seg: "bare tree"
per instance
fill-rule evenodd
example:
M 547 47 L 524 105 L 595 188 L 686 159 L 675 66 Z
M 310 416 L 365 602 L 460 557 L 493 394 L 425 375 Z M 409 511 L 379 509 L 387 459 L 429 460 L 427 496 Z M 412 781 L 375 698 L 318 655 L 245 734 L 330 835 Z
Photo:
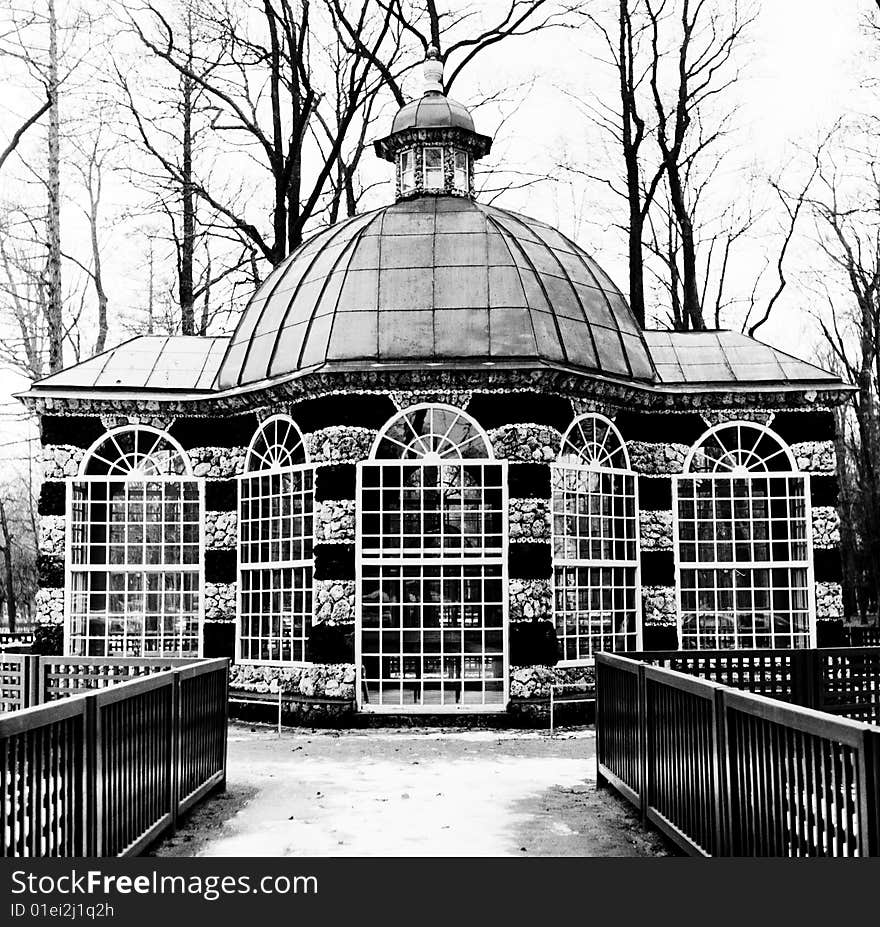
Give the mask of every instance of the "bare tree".
M 880 206 L 880 165 L 871 133 L 861 151 L 851 138 L 844 143 L 847 163 L 853 164 L 855 154 L 862 154 L 859 174 L 841 168 L 833 152 L 818 160 L 817 191 L 809 197 L 809 204 L 817 224 L 818 243 L 828 260 L 833 275 L 819 281 L 828 303 L 828 311 L 817 315 L 830 365 L 857 387 L 850 410 L 839 416 L 837 444 L 843 525 L 842 546 L 846 588 L 864 616 L 869 610 L 877 614 L 880 591 Z M 829 286 L 829 280 L 837 284 L 837 290 Z
M 611 138 L 623 159 L 622 184 L 579 165 L 565 165 L 567 171 L 601 182 L 626 201 L 628 221 L 624 228 L 628 245 L 629 291 L 630 307 L 641 325 L 645 325 L 646 313 L 644 279 L 645 273 L 643 247 L 646 223 L 665 168 L 662 161 L 644 152 L 653 142 L 654 128 L 641 113 L 644 106 L 643 92 L 651 69 L 645 54 L 649 22 L 645 13 L 644 0 L 615 0 L 613 11 L 604 14 L 588 9 L 584 17 L 600 35 L 606 56 L 602 61 L 611 67 L 615 76 L 618 95 L 616 103 L 608 103 L 599 95 L 591 95 L 577 101 L 589 119 Z
M 6 479 L 0 487 L 0 549 L 2 556 L 0 567 L 0 611 L 5 606 L 8 630 L 15 632 L 22 618 L 26 627 L 30 625 L 36 588 L 36 562 L 37 546 L 35 500 L 26 482 L 18 478 Z
M 697 162 L 707 157 L 716 158 L 706 173 L 711 174 L 717 169 L 717 156 L 710 151 L 728 132 L 732 114 L 729 110 L 709 124 L 706 110 L 734 85 L 739 76 L 735 55 L 756 15 L 754 11 L 743 12 L 739 0 L 723 4 L 710 0 L 644 0 L 650 27 L 651 64 L 649 81 L 656 119 L 656 140 L 661 156 L 671 213 L 675 221 L 681 259 L 681 326 L 696 330 L 706 328 L 701 304 L 695 227 L 696 195 L 689 196 L 688 180 L 697 177 Z
M 13 542 L 6 511 L 6 507 L 2 496 L 0 496 L 0 537 L 3 543 L 3 554 L 4 584 L 6 595 L 6 609 L 9 632 L 16 632 L 16 601 L 15 578 L 13 563 Z
M 48 369 L 53 373 L 63 367 L 64 343 L 70 340 L 72 326 L 65 316 L 65 305 L 70 303 L 71 294 L 65 294 L 63 283 L 61 157 L 61 120 L 60 103 L 63 88 L 68 87 L 87 52 L 72 47 L 84 35 L 90 22 L 86 16 L 62 8 L 64 22 L 60 21 L 55 0 L 31 0 L 31 6 L 11 7 L 7 14 L 10 26 L 0 38 L 0 53 L 11 60 L 17 60 L 32 82 L 38 85 L 47 101 L 40 107 L 48 116 L 43 147 L 44 156 L 38 161 L 31 152 L 23 157 L 20 144 L 24 131 L 14 140 L 20 163 L 30 183 L 37 185 L 45 198 L 41 220 L 31 220 L 32 230 L 41 234 L 33 240 L 34 249 L 44 250 L 43 282 L 41 290 L 44 307 L 42 314 L 46 326 L 45 345 Z M 28 129 L 38 121 L 38 116 L 28 123 Z
M 305 226 L 320 208 L 348 132 L 382 82 L 373 62 L 389 35 L 393 16 L 389 10 L 371 16 L 372 0 L 361 0 L 359 43 L 370 51 L 350 64 L 350 78 L 342 109 L 332 131 L 332 139 L 312 174 L 306 154 L 310 125 L 325 94 L 319 81 L 327 75 L 313 61 L 313 15 L 310 0 L 249 0 L 234 5 L 226 0 L 205 1 L 192 11 L 205 42 L 194 48 L 186 46 L 166 13 L 150 1 L 130 15 L 130 26 L 141 43 L 157 59 L 169 65 L 206 95 L 216 112 L 211 124 L 216 142 L 226 139 L 272 177 L 271 233 L 267 233 L 249 218 L 248 199 L 243 193 L 230 195 L 205 176 L 193 179 L 193 191 L 264 258 L 275 265 L 302 242 Z
M 94 290 L 96 302 L 97 328 L 94 345 L 94 353 L 100 353 L 105 349 L 108 333 L 108 312 L 109 300 L 105 285 L 100 237 L 103 226 L 102 204 L 104 185 L 108 169 L 108 158 L 112 159 L 118 150 L 116 139 L 110 136 L 104 111 L 99 106 L 94 119 L 94 126 L 85 137 L 71 139 L 71 145 L 78 157 L 73 160 L 73 167 L 85 197 L 82 213 L 89 230 L 90 264 L 86 264 L 71 255 L 67 255 L 90 279 Z
M 423 61 L 431 47 L 436 49 L 444 66 L 443 93 L 449 93 L 455 81 L 468 66 L 487 49 L 510 38 L 528 36 L 549 28 L 574 26 L 571 14 L 584 6 L 582 2 L 552 2 L 548 0 L 510 0 L 505 11 L 492 21 L 474 28 L 478 7 L 469 4 L 446 10 L 434 0 L 417 0 L 413 3 L 402 0 L 374 0 L 401 31 L 401 41 L 411 49 L 400 65 L 380 58 L 380 48 L 372 47 L 363 42 L 355 20 L 347 14 L 342 0 L 328 0 L 352 50 L 373 61 L 400 107 L 407 101 L 402 89 L 402 77 L 413 67 Z

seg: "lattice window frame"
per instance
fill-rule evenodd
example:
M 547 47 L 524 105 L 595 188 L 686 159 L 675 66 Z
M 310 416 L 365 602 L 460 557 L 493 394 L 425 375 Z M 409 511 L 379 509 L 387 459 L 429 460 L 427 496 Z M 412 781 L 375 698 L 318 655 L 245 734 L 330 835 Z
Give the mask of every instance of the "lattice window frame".
M 595 655 L 609 643 L 616 650 L 640 650 L 643 637 L 639 513 L 639 475 L 632 470 L 625 442 L 613 422 L 599 413 L 586 413 L 574 419 L 562 439 L 558 458 L 551 466 L 552 611 L 561 653 L 558 666 L 591 666 Z M 611 611 L 612 628 L 607 631 L 600 625 L 597 631 L 595 616 Z M 621 632 L 614 630 L 619 614 L 626 622 L 631 615 L 632 626 Z M 572 634 L 566 633 L 572 614 L 575 626 Z M 579 629 L 585 613 L 587 629 L 584 633 Z M 586 610 L 579 606 L 584 596 L 589 601 Z M 565 605 L 574 596 L 575 608 Z M 591 512 L 597 499 L 599 512 Z M 592 605 L 594 598 L 600 599 L 596 608 Z M 569 507 L 575 499 L 575 512 Z
M 682 473 L 673 478 L 673 539 L 677 620 L 680 649 L 800 648 L 816 646 L 816 612 L 810 474 L 798 470 L 794 455 L 786 443 L 769 426 L 745 420 L 735 420 L 711 426 L 688 451 Z M 725 455 L 706 456 L 701 450 L 713 439 L 717 447 L 728 449 Z M 789 630 L 777 630 L 775 613 L 788 613 Z M 699 496 L 701 481 L 712 487 L 710 496 Z M 713 600 L 714 616 L 700 602 Z M 739 449 L 731 439 L 749 436 Z M 759 446 L 773 450 L 765 456 L 756 452 Z M 730 614 L 731 623 L 722 625 L 722 615 Z M 707 535 L 701 528 L 707 524 L 713 528 Z M 797 620 L 806 621 L 806 627 L 795 627 Z M 788 557 L 777 555 L 785 546 Z M 715 629 L 703 631 L 704 622 Z M 781 536 L 777 524 L 785 522 Z M 765 485 L 765 494 L 754 490 Z M 784 518 L 777 513 L 785 505 Z M 787 583 L 779 582 L 785 572 Z M 742 556 L 748 547 L 750 556 Z
M 390 418 L 376 436 L 370 451 L 369 460 L 427 460 L 435 463 L 440 460 L 495 460 L 492 442 L 483 428 L 470 416 L 461 409 L 448 404 L 427 402 L 408 406 Z M 472 432 L 465 442 L 453 440 L 450 436 L 460 422 Z M 423 414 L 430 423 L 430 432 L 421 435 L 413 421 Z M 390 433 L 399 425 L 410 430 L 402 436 L 410 438 L 406 444 Z M 444 431 L 434 430 L 435 425 L 445 416 L 448 424 L 444 423 L 439 426 Z M 482 453 L 469 453 L 481 449 Z M 467 447 L 468 454 L 461 453 Z M 435 444 L 429 448 L 428 443 Z
M 81 462 L 78 475 L 66 479 L 66 516 L 64 614 L 64 650 L 66 655 L 180 657 L 197 658 L 203 653 L 205 533 L 204 528 L 204 479 L 194 476 L 188 454 L 168 433 L 147 425 L 131 425 L 110 429 L 90 446 Z M 95 596 L 105 597 L 103 633 L 91 634 L 94 617 L 91 604 Z M 147 644 L 176 639 L 180 645 L 177 649 L 149 650 Z M 97 487 L 114 485 L 120 488 L 121 498 L 99 493 Z M 113 599 L 124 601 L 124 610 L 115 614 L 108 610 Z M 119 453 L 116 460 L 99 452 L 109 444 Z M 106 473 L 89 472 L 95 459 L 108 468 Z M 134 453 L 130 454 L 121 438 L 133 434 Z M 105 508 L 105 517 L 99 522 L 93 519 L 95 505 Z M 163 603 L 159 611 L 146 611 L 150 599 Z M 167 631 L 168 622 L 176 620 L 180 623 L 179 634 Z M 168 520 L 169 507 L 179 505 L 179 517 Z M 103 653 L 93 653 L 91 644 L 103 639 Z M 104 540 L 95 539 L 95 526 L 104 525 Z M 103 547 L 105 561 L 95 563 L 92 558 Z M 93 577 L 104 576 L 104 589 L 96 587 Z M 131 519 L 132 510 L 142 512 L 143 520 Z M 122 633 L 111 633 L 112 624 L 122 625 Z M 180 611 L 168 607 L 179 596 Z M 151 507 L 158 518 L 147 520 L 146 516 Z M 148 633 L 148 623 L 157 625 L 156 634 Z M 179 547 L 179 558 L 167 559 Z M 195 596 L 195 607 L 183 608 Z M 174 526 L 178 526 L 179 540 L 174 540 Z M 168 581 L 177 576 L 178 588 Z M 73 608 L 79 602 L 88 603 L 82 608 Z M 134 555 L 142 547 L 142 557 Z
M 306 658 L 309 633 L 314 621 L 314 503 L 315 467 L 310 460 L 303 434 L 291 416 L 277 413 L 261 422 L 251 440 L 245 458 L 245 471 L 238 476 L 237 515 L 236 659 L 241 664 L 291 667 L 312 665 Z M 263 537 L 264 529 L 283 519 L 289 519 L 290 532 L 278 529 L 278 537 Z M 245 517 L 245 507 L 277 508 L 279 512 Z M 283 633 L 288 600 L 290 605 L 290 634 Z M 264 619 L 269 622 L 269 634 L 261 632 Z M 249 630 L 256 627 L 256 633 L 244 634 L 246 619 Z M 270 603 L 270 614 L 264 612 L 267 596 Z M 260 656 L 264 645 L 267 652 L 278 656 Z M 251 557 L 254 547 L 259 548 L 258 557 Z M 245 608 L 247 597 L 255 606 Z M 289 646 L 289 657 L 280 656 L 287 650 Z M 275 442 L 266 440 L 271 433 Z
M 502 710 L 509 700 L 508 606 L 508 516 L 507 461 L 495 459 L 488 436 L 471 417 L 452 405 L 425 403 L 406 408 L 390 419 L 376 437 L 369 459 L 357 464 L 356 597 L 356 657 L 358 709 L 365 712 L 422 713 L 488 712 Z M 412 414 L 426 413 L 429 434 L 448 439 L 457 422 L 466 423 L 466 452 L 480 447 L 483 457 L 465 456 L 454 441 L 422 443 L 414 432 L 408 442 L 386 440 L 389 430 Z M 446 533 L 442 497 L 446 485 L 462 494 L 461 513 L 461 531 Z M 385 543 L 386 516 L 401 516 L 394 547 Z M 468 523 L 466 499 L 478 499 L 479 515 Z M 399 650 L 385 652 L 385 632 L 399 638 Z M 399 506 L 385 509 L 384 494 L 396 488 Z M 446 423 L 443 433 L 435 431 L 432 410 L 441 412 Z M 386 585 L 399 583 L 398 599 L 385 599 Z M 376 661 L 378 676 L 365 675 L 365 659 Z M 380 527 L 365 538 L 364 524 L 374 517 Z M 405 520 L 415 518 L 421 529 L 418 533 L 405 529 Z M 367 583 L 375 584 L 376 603 L 364 595 Z M 407 650 L 407 635 L 417 635 L 418 650 Z M 413 493 L 419 494 L 419 510 L 406 508 Z M 423 531 L 436 515 L 437 533 Z M 480 537 L 480 543 L 470 548 L 464 537 Z M 480 636 L 480 652 L 466 650 Z M 438 635 L 438 650 L 431 649 L 431 634 Z M 367 505 L 368 494 L 379 500 L 378 507 Z M 444 598 L 457 583 L 458 597 Z M 424 502 L 436 494 L 438 509 Z M 384 699 L 397 686 L 397 701 Z M 465 530 L 466 523 L 478 529 L 474 535 Z M 430 470 L 438 468 L 436 488 Z M 417 585 L 419 592 L 414 599 L 407 596 Z M 477 483 L 470 481 L 478 470 L 481 475 Z M 373 612 L 379 625 L 371 627 Z M 438 599 L 430 591 L 435 583 Z M 478 586 L 480 598 L 472 598 Z

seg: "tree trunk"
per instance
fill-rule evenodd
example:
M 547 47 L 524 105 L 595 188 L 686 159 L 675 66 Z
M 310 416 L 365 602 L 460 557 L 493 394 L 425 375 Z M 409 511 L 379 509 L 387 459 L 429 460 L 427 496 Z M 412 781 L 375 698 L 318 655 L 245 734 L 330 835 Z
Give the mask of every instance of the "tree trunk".
M 48 96 L 51 104 L 49 110 L 47 181 L 48 196 L 47 213 L 47 332 L 50 372 L 58 372 L 63 366 L 62 268 L 60 216 L 60 144 L 57 27 L 55 0 L 48 0 L 49 54 Z
M 100 193 L 96 193 L 93 187 L 95 180 L 91 177 L 89 194 L 90 198 L 90 233 L 93 263 L 93 279 L 98 305 L 98 331 L 95 344 L 95 354 L 104 351 L 108 332 L 108 299 L 103 284 L 102 266 L 98 235 L 99 210 L 100 206 Z M 92 164 L 91 170 L 98 170 L 96 166 Z
M 195 240 L 195 193 L 193 181 L 192 148 L 192 125 L 194 85 L 188 77 L 182 77 L 183 115 L 183 146 L 182 169 L 182 233 L 179 278 L 179 292 L 181 316 L 181 332 L 185 335 L 195 334 L 193 269 Z
M 706 327 L 703 317 L 697 282 L 696 252 L 692 220 L 685 200 L 681 182 L 678 163 L 674 161 L 667 161 L 666 169 L 669 182 L 670 196 L 679 231 L 682 259 L 682 315 L 686 325 L 695 331 L 704 331 Z
M 639 153 L 643 132 L 643 124 L 638 118 L 632 72 L 632 19 L 628 0 L 620 0 L 618 16 L 619 35 L 618 60 L 621 100 L 621 136 L 625 166 L 629 212 L 628 242 L 629 248 L 629 297 L 630 307 L 639 325 L 645 328 L 644 271 L 642 239 L 646 204 L 642 202 L 641 178 Z
M 7 593 L 7 604 L 8 628 L 10 632 L 15 632 L 17 619 L 11 540 L 4 501 L 0 498 L 0 533 L 2 533 L 5 582 Z
M 210 247 L 206 244 L 205 250 L 206 254 L 205 281 L 200 325 L 198 333 L 202 336 L 206 336 L 210 320 L 211 278 L 212 270 L 212 265 Z

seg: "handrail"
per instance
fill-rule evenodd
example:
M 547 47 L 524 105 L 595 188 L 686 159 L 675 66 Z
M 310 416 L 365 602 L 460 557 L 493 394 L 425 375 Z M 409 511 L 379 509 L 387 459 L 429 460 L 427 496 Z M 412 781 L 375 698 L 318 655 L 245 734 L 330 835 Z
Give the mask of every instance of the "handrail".
M 176 823 L 178 816 L 214 789 L 225 787 L 228 660 L 206 659 L 69 696 L 0 716 L 0 840 L 3 856 L 134 856 Z
M 618 655 L 596 655 L 597 713 L 597 765 L 599 785 L 611 785 L 640 810 L 643 821 L 651 822 L 688 853 L 698 855 L 803 856 L 880 856 L 880 727 L 784 701 Z

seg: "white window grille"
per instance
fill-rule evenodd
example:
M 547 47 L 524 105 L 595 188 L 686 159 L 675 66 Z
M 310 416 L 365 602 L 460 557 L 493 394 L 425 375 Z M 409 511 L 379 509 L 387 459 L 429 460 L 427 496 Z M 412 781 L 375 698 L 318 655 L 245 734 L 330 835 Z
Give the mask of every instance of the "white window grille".
M 457 190 L 469 192 L 469 154 L 461 150 L 455 150 L 454 155 L 454 185 Z
M 86 452 L 78 476 L 68 480 L 68 546 L 66 559 L 65 650 L 70 655 L 195 657 L 201 653 L 203 607 L 203 481 L 194 477 L 186 453 L 169 435 L 148 426 L 113 428 Z
M 681 475 L 674 480 L 674 525 L 680 641 L 682 649 L 808 647 L 815 643 L 815 602 L 813 580 L 809 475 L 798 472 L 794 457 L 785 443 L 767 427 L 749 422 L 728 422 L 709 429 L 691 449 Z
M 359 464 L 357 665 L 359 706 L 367 711 L 479 711 L 505 705 L 507 700 L 507 573 L 506 568 L 507 520 L 506 462 L 494 460 L 488 437 L 472 419 L 456 408 L 438 405 L 418 405 L 404 411 L 389 422 L 375 440 L 370 460 Z
M 426 147 L 423 151 L 423 186 L 427 189 L 442 189 L 445 185 L 444 179 L 443 156 L 443 149 L 438 147 Z
M 400 153 L 400 187 L 402 193 L 411 192 L 415 187 L 415 152 L 411 150 L 407 150 Z
M 314 469 L 309 465 L 302 435 L 293 420 L 285 415 L 275 415 L 263 422 L 257 430 L 248 449 L 244 474 L 239 477 L 238 606 L 238 660 L 243 663 L 284 664 L 306 662 L 305 649 L 312 618 Z
M 589 661 L 598 651 L 622 651 L 639 649 L 641 636 L 640 611 L 638 493 L 637 475 L 630 469 L 628 454 L 620 434 L 611 421 L 599 414 L 587 414 L 574 421 L 563 438 L 560 456 L 552 468 L 552 505 L 553 599 L 560 663 L 568 664 Z

